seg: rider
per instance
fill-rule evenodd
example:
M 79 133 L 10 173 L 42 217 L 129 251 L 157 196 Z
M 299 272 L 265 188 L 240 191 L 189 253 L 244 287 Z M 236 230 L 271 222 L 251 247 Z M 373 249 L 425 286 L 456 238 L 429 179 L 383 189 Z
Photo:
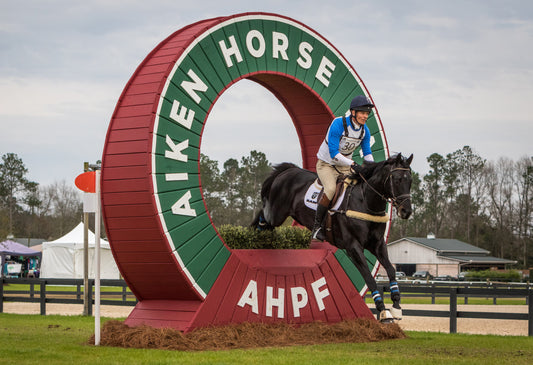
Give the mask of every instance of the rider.
M 313 238 L 321 240 L 325 240 L 325 235 L 322 228 L 323 222 L 331 201 L 335 193 L 337 177 L 341 174 L 347 174 L 351 171 L 357 173 L 361 171 L 361 167 L 352 160 L 353 151 L 360 145 L 361 145 L 365 161 L 374 161 L 370 146 L 370 132 L 366 124 L 367 119 L 374 106 L 370 100 L 364 95 L 359 95 L 354 97 L 350 104 L 350 117 L 338 117 L 333 120 L 329 127 L 325 138 L 321 145 L 317 154 L 317 159 L 316 170 L 319 178 L 324 188 L 324 193 L 317 206 L 313 231 Z

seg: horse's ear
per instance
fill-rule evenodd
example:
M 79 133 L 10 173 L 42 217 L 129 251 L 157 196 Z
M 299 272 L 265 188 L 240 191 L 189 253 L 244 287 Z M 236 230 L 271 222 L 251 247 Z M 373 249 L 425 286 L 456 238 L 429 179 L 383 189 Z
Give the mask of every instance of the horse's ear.
M 400 152 L 396 157 L 395 162 L 396 163 L 398 164 L 402 162 L 402 156 Z
M 411 154 L 407 160 L 406 162 L 409 167 L 413 159 L 413 154 Z

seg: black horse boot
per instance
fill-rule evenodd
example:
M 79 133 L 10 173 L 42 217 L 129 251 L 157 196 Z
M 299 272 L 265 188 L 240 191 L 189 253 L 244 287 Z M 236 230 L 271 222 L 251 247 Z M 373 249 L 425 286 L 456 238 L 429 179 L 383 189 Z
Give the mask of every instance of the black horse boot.
M 315 218 L 312 235 L 312 238 L 322 241 L 326 238 L 323 225 L 325 218 L 329 208 L 330 200 L 324 192 L 320 201 L 318 202 L 316 211 Z

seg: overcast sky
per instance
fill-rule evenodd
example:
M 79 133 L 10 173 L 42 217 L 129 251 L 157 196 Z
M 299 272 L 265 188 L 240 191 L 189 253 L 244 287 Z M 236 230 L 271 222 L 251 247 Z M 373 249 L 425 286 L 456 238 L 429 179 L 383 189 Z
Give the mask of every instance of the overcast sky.
M 100 159 L 110 118 L 122 90 L 136 68 L 155 46 L 176 30 L 199 20 L 251 11 L 273 12 L 301 21 L 332 43 L 347 59 L 362 79 L 378 107 L 391 152 L 415 153 L 414 170 L 425 174 L 428 168 L 426 158 L 433 153 L 445 155 L 469 145 L 482 157 L 492 161 L 505 156 L 515 161 L 524 156 L 532 156 L 533 100 L 533 2 L 528 0 L 418 1 L 325 1 L 319 0 L 265 1 L 254 7 L 250 1 L 164 1 L 88 0 L 84 1 L 0 0 L 0 154 L 16 153 L 29 169 L 28 178 L 44 186 L 60 180 L 72 181 L 82 170 L 84 161 L 94 162 Z M 239 159 L 253 149 L 265 152 L 271 162 L 291 161 L 301 165 L 301 156 L 297 136 L 287 113 L 279 102 L 263 88 L 251 82 L 240 81 L 225 92 L 215 105 L 206 125 L 201 151 L 221 163 L 230 158 Z

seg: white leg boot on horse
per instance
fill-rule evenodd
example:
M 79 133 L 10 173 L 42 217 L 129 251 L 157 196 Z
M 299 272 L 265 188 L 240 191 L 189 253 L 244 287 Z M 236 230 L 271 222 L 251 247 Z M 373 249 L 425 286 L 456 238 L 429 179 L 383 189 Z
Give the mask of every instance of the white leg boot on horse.
M 326 215 L 329 209 L 330 200 L 324 192 L 321 199 L 318 203 L 316 212 L 312 235 L 312 238 L 317 240 L 324 241 L 326 237 L 325 236 L 325 228 L 323 227 L 325 220 Z
M 389 310 L 386 309 L 380 292 L 376 290 L 376 291 L 372 292 L 372 297 L 375 303 L 376 307 L 378 311 L 377 319 L 382 323 L 393 323 L 395 319 Z

